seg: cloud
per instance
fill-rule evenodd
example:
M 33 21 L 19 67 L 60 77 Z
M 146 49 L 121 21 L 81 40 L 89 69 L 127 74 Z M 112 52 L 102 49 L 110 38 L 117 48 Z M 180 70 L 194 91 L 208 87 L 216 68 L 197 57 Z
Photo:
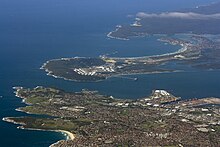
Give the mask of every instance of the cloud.
M 174 18 L 189 19 L 220 19 L 220 13 L 205 15 L 206 14 L 201 14 L 190 12 L 185 13 L 179 12 L 167 12 L 158 14 L 152 13 L 151 14 L 149 13 L 140 12 L 136 14 L 137 17 L 142 18 Z

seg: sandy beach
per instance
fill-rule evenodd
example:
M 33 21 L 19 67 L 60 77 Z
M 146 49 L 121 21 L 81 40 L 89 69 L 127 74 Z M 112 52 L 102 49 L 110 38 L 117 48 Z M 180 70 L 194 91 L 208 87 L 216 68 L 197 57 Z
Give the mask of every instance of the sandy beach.
M 73 140 L 75 138 L 74 134 L 68 131 L 64 130 L 54 130 L 57 132 L 61 132 L 63 134 L 67 135 L 66 141 L 67 140 Z M 57 141 L 57 142 L 50 145 L 49 147 L 53 147 L 60 143 L 61 142 L 65 140 L 61 140 Z
M 75 138 L 74 134 L 68 131 L 64 130 L 58 130 L 55 132 L 60 132 L 67 135 L 67 140 L 73 140 Z

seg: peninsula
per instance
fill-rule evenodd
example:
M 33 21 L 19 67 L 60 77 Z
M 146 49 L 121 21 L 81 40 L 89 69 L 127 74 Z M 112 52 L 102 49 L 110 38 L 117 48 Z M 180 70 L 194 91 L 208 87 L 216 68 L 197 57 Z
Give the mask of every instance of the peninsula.
M 137 57 L 131 58 L 121 58 L 102 56 L 95 58 L 76 57 L 72 58 L 68 58 L 54 59 L 46 62 L 42 67 L 48 74 L 53 76 L 57 78 L 63 78 L 67 80 L 80 81 L 96 81 L 103 80 L 110 77 L 116 76 L 136 74 L 158 73 L 165 72 L 174 72 L 183 70 L 187 70 L 187 68 L 208 70 L 213 69 L 220 69 L 220 44 L 219 37 L 214 38 L 211 36 L 205 35 L 201 35 L 185 34 L 187 35 L 169 37 L 165 36 L 160 38 L 160 41 L 174 45 L 178 45 L 181 47 L 178 51 L 161 55 L 149 56 Z M 169 66 L 175 63 L 175 67 Z
M 63 130 L 72 137 L 58 142 L 50 146 L 126 146 L 199 146 L 219 146 L 220 142 L 219 138 L 220 134 L 220 99 L 211 97 L 207 98 L 197 99 L 181 100 L 181 98 L 173 95 L 164 90 L 154 90 L 150 96 L 135 100 L 127 99 L 118 99 L 111 96 L 102 95 L 95 91 L 82 90 L 81 92 L 68 92 L 58 89 L 39 86 L 33 89 L 28 89 L 20 87 L 17 87 L 15 92 L 17 97 L 20 97 L 28 106 L 19 108 L 17 110 L 33 114 L 38 114 L 38 117 L 24 116 L 26 117 L 7 117 L 2 120 L 21 125 L 17 128 L 31 129 L 54 130 L 54 131 Z

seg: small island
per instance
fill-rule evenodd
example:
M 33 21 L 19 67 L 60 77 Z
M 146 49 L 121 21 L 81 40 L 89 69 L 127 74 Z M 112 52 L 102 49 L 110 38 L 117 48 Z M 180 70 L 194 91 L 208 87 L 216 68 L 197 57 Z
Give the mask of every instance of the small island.
M 16 96 L 21 98 L 27 105 L 16 110 L 32 114 L 38 114 L 38 117 L 34 116 L 16 117 L 7 117 L 2 120 L 21 125 L 17 128 L 25 129 L 29 129 L 57 131 L 62 131 L 69 135 L 69 139 L 60 141 L 50 146 L 126 146 L 210 146 L 219 146 L 220 142 L 219 138 L 220 134 L 220 99 L 212 97 L 199 99 L 195 99 L 181 100 L 181 98 L 175 96 L 164 90 L 154 90 L 150 96 L 135 100 L 114 98 L 115 97 L 100 94 L 96 91 L 83 90 L 80 92 L 68 92 L 54 88 L 47 88 L 39 86 L 32 89 L 20 87 L 15 87 Z

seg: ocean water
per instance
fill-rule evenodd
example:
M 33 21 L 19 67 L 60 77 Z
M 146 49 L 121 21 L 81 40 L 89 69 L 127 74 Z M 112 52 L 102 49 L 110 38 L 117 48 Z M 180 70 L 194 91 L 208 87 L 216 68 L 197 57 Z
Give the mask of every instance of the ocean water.
M 58 87 L 70 91 L 79 91 L 83 88 L 94 90 L 98 90 L 103 94 L 111 95 L 122 98 L 139 98 L 150 94 L 153 89 L 165 89 L 174 94 L 183 98 L 187 98 L 211 96 L 220 97 L 219 83 L 220 83 L 219 71 L 199 71 L 191 72 L 158 74 L 140 75 L 135 75 L 140 79 L 136 82 L 122 78 L 111 78 L 101 82 L 93 83 L 84 83 L 65 81 L 61 79 L 57 79 L 47 76 L 44 71 L 39 69 L 42 64 L 46 61 L 55 58 L 79 56 L 97 56 L 107 54 L 114 56 L 138 56 L 160 54 L 178 50 L 179 46 L 164 45 L 163 43 L 157 41 L 157 37 L 135 38 L 129 41 L 125 41 L 110 39 L 106 37 L 107 33 L 113 30 L 116 25 L 126 23 L 130 23 L 135 19 L 133 15 L 140 11 L 151 12 L 158 12 L 176 10 L 206 4 L 215 0 L 196 0 L 192 1 L 178 0 L 169 0 L 169 2 L 162 0 L 140 0 L 136 1 L 126 0 L 112 0 L 110 1 L 96 0 L 91 1 L 87 0 L 24 0 L 0 0 L 0 96 L 4 96 L 0 100 L 0 118 L 11 116 L 24 116 L 28 114 L 17 112 L 13 109 L 24 106 L 20 99 L 15 97 L 12 88 L 14 86 L 34 87 L 38 85 Z M 17 125 L 12 124 L 0 121 L 0 147 L 6 147 L 47 146 L 61 139 L 65 139 L 65 136 L 59 133 L 38 131 L 20 130 L 16 129 Z

